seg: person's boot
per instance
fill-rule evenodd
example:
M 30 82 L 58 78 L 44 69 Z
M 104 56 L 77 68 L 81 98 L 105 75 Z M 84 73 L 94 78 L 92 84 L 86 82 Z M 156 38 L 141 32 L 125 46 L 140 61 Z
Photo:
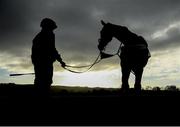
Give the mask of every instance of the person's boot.
M 138 84 L 139 85 L 135 84 L 134 87 L 136 93 L 140 93 L 141 91 L 141 86 L 142 85 Z
M 129 85 L 127 84 L 122 84 L 122 85 L 121 89 L 123 93 L 127 93 L 129 90 Z

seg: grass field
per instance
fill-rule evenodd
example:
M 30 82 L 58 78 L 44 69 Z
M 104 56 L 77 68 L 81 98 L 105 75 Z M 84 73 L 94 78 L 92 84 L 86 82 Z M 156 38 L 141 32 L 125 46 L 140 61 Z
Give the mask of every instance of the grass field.
M 0 121 L 0 125 L 104 125 L 102 126 L 111 125 L 175 125 L 180 124 L 180 119 L 178 116 L 180 112 L 179 108 L 180 108 L 179 100 L 180 98 L 180 91 L 159 91 L 145 90 L 138 94 L 132 89 L 128 93 L 124 93 L 119 89 L 88 88 L 74 87 L 62 87 L 56 86 L 52 87 L 50 96 L 46 97 L 40 97 L 34 96 L 34 89 L 33 85 L 0 84 L 0 110 L 1 114 Z
M 119 87 L 119 89 L 113 88 L 96 88 L 80 87 L 76 87 L 58 86 L 52 86 L 51 89 L 50 96 L 53 97 L 59 97 L 63 96 L 70 97 L 92 97 L 106 97 L 111 96 L 111 97 L 130 96 L 144 96 L 148 97 L 159 96 L 172 96 L 176 97 L 180 96 L 180 91 L 178 90 L 142 90 L 141 93 L 137 93 L 133 90 L 135 89 L 130 89 L 129 92 L 124 93 Z M 3 96 L 9 97 L 12 96 L 19 96 L 19 97 L 29 96 L 33 95 L 34 91 L 34 85 L 32 84 L 27 84 L 21 85 L 15 84 L 9 83 L 11 84 L 0 84 L 0 95 Z

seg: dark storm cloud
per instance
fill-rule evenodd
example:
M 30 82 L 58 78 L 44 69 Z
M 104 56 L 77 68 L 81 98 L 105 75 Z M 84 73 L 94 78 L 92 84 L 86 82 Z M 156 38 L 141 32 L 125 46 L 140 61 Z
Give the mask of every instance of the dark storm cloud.
M 180 43 L 180 28 L 176 27 L 174 28 L 169 29 L 166 33 L 163 34 L 165 34 L 164 37 L 160 38 L 159 38 L 152 40 L 152 42 L 154 46 L 153 48 L 157 50 L 164 49 L 172 48 L 176 48 L 179 47 Z
M 180 0 L 147 0 L 149 1 L 141 0 L 30 0 L 0 0 L 0 13 L 1 17 L 0 24 L 0 51 L 6 52 L 13 55 L 18 57 L 21 56 L 28 57 L 30 56 L 30 52 L 32 40 L 35 35 L 40 31 L 39 24 L 42 18 L 49 17 L 55 20 L 59 28 L 55 31 L 56 35 L 56 44 L 57 48 L 62 54 L 65 59 L 70 62 L 82 60 L 86 61 L 96 56 L 98 52 L 97 47 L 97 41 L 99 37 L 99 32 L 101 28 L 100 19 L 121 25 L 125 25 L 129 27 L 129 29 L 138 34 L 143 35 L 147 39 L 150 46 L 153 50 L 162 50 L 165 48 L 172 48 L 175 46 L 180 46 L 179 41 L 179 32 L 178 28 L 172 28 L 175 30 L 169 30 L 166 38 L 153 39 L 151 36 L 158 31 L 166 28 L 172 23 L 180 21 Z M 27 56 L 27 51 L 29 55 Z
M 27 0 L 22 3 L 19 1 L 4 0 L 4 1 L 1 0 L 0 15 L 1 16 L 0 23 L 0 51 L 7 52 L 19 55 L 21 55 L 24 48 L 25 48 L 26 42 L 27 40 L 25 39 L 29 38 L 29 33 L 28 29 L 30 24 L 29 22 L 29 18 L 30 10 L 27 4 L 25 3 L 23 3 Z
M 18 33 L 19 32 L 29 24 L 26 24 L 26 14 L 25 16 L 26 12 L 26 8 L 23 8 L 21 11 L 21 7 L 24 6 L 19 3 L 18 2 L 5 0 L 6 1 L 1 1 L 0 10 L 1 19 L 0 22 L 0 28 L 1 28 L 0 30 L 1 34 L 0 36 L 2 37 L 8 34 Z

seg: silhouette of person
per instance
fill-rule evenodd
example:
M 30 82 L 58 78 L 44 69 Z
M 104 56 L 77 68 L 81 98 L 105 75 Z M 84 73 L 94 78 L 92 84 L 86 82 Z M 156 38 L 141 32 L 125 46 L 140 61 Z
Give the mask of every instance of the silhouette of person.
M 56 49 L 55 46 L 55 35 L 53 32 L 57 27 L 56 23 L 51 19 L 47 18 L 44 18 L 41 22 L 40 26 L 41 26 L 42 29 L 40 33 L 39 32 L 33 40 L 32 51 L 31 59 L 34 66 L 35 76 L 34 83 L 35 87 L 39 94 L 48 94 L 50 90 L 50 87 L 53 82 L 52 80 L 53 74 L 53 64 L 56 60 L 60 63 L 62 67 L 65 67 L 66 65 L 63 61 L 60 55 Z

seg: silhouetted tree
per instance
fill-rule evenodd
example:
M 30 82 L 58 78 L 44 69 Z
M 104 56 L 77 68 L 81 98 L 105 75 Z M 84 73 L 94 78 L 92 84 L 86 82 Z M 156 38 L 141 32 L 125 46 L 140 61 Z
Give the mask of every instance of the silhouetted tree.
M 166 86 L 165 89 L 165 90 L 170 91 L 178 91 L 179 89 L 174 85 L 170 86 Z
M 147 90 L 152 90 L 152 87 L 150 86 L 148 86 L 144 89 Z
M 157 86 L 158 87 L 153 87 L 152 90 L 155 91 L 161 91 L 161 88 Z

